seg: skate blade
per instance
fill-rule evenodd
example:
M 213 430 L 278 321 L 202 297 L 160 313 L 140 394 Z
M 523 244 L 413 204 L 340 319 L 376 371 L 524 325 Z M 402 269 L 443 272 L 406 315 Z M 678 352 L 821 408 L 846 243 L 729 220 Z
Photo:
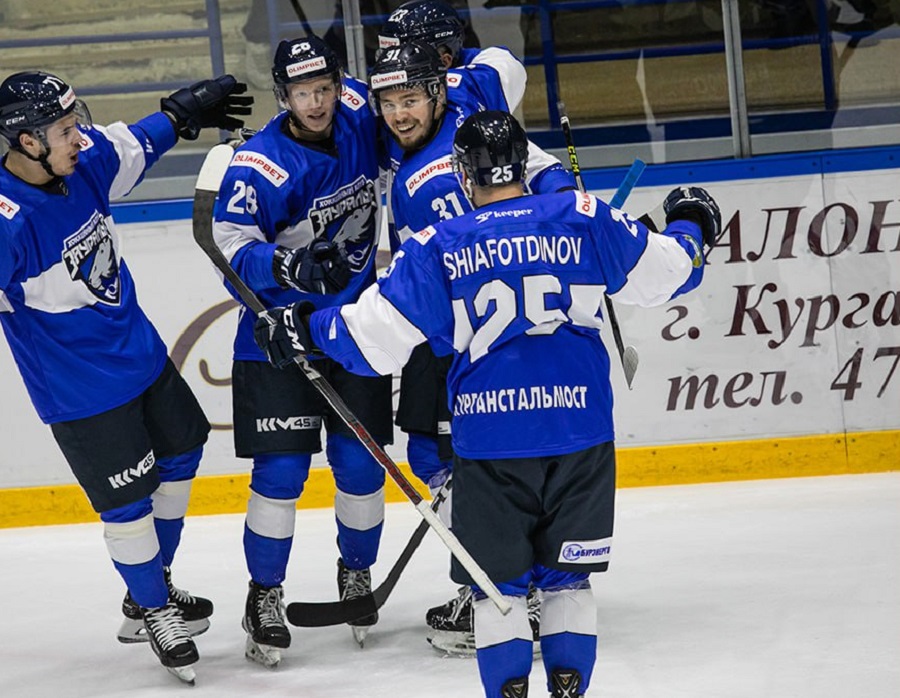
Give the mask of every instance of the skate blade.
M 470 658 L 476 656 L 477 651 L 473 634 L 450 631 L 441 631 L 431 630 L 426 639 L 433 648 L 447 656 Z M 534 659 L 541 656 L 541 647 L 540 642 L 533 642 L 532 646 Z
M 245 657 L 249 660 L 271 669 L 277 667 L 280 663 L 282 657 L 280 648 L 276 648 L 271 646 L 258 644 L 248 636 L 245 649 Z
M 434 630 L 427 639 L 434 649 L 449 656 L 470 658 L 475 656 L 476 650 L 474 634 L 463 632 Z
M 118 632 L 117 638 L 119 642 L 126 644 L 141 643 L 149 641 L 142 620 L 136 620 L 125 618 Z M 195 621 L 186 621 L 186 625 L 189 635 L 193 637 L 204 633 L 209 629 L 210 623 L 208 619 L 200 619 Z
M 354 638 L 360 648 L 364 648 L 365 640 L 371 627 L 372 626 L 350 626 Z
M 193 686 L 195 685 L 196 674 L 192 666 L 186 666 L 182 667 L 166 667 L 167 671 L 184 683 Z

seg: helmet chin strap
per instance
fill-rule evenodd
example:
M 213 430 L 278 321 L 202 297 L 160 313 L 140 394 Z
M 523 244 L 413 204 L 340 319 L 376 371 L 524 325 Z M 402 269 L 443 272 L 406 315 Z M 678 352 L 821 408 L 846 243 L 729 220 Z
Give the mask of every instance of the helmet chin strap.
M 53 171 L 48 159 L 51 151 L 50 147 L 42 136 L 35 134 L 35 138 L 40 142 L 43 147 L 41 154 L 37 156 L 33 156 L 22 147 L 18 141 L 15 146 L 12 147 L 22 153 L 25 157 L 34 162 L 38 162 L 46 173 L 52 178 L 57 178 L 62 177 Z

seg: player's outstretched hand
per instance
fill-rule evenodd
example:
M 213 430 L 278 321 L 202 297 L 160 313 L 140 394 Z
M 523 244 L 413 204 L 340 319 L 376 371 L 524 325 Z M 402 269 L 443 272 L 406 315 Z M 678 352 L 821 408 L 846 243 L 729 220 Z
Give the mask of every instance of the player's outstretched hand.
M 255 342 L 265 354 L 273 366 L 283 368 L 294 362 L 296 358 L 317 352 L 308 328 L 308 317 L 315 309 L 311 302 L 304 301 L 285 307 L 274 308 L 261 314 L 256 321 L 254 329 Z
M 254 100 L 252 96 L 243 94 L 247 91 L 247 85 L 236 81 L 232 75 L 226 74 L 213 79 L 199 81 L 188 87 L 180 89 L 167 97 L 161 99 L 161 110 L 170 116 L 180 137 L 187 140 L 197 140 L 201 129 L 212 127 L 232 131 L 244 126 L 244 120 L 236 117 L 249 115 Z
M 346 287 L 350 280 L 352 273 L 348 262 L 337 245 L 328 240 L 316 240 L 307 248 L 293 249 L 277 246 L 273 260 L 273 273 L 278 283 L 285 287 L 292 287 L 303 291 L 321 294 L 336 294 Z
M 663 205 L 667 224 L 675 220 L 688 220 L 698 225 L 701 229 L 704 245 L 708 249 L 714 246 L 722 231 L 722 225 L 720 209 L 714 200 L 705 189 L 698 187 L 679 187 L 671 191 L 666 198 Z

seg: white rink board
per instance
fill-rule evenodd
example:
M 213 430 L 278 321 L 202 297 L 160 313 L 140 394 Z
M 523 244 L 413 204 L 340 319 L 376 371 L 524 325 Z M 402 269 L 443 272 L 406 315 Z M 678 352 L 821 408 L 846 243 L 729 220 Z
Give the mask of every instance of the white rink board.
M 695 293 L 654 310 L 615 305 L 626 343 L 636 346 L 641 359 L 632 392 L 626 389 L 617 357 L 612 356 L 619 446 L 657 445 L 900 429 L 900 198 L 900 169 L 853 173 L 703 183 L 719 202 L 728 231 L 711 258 L 702 287 Z M 208 260 L 193 242 L 189 221 L 118 226 L 122 252 L 135 278 L 141 303 L 161 333 L 216 429 L 207 448 L 202 469 L 204 474 L 246 473 L 249 464 L 233 457 L 231 430 L 230 359 L 237 310 L 220 306 L 230 300 Z M 0 342 L 0 488 L 75 482 L 47 429 L 36 417 L 5 342 Z M 669 187 L 635 189 L 625 208 L 634 215 L 657 206 Z M 674 388 L 691 380 L 705 381 L 690 405 L 688 390 Z M 405 446 L 400 433 L 389 454 L 404 461 Z M 785 244 L 785 222 L 792 217 L 797 221 L 792 244 Z M 840 388 L 839 381 L 860 386 Z

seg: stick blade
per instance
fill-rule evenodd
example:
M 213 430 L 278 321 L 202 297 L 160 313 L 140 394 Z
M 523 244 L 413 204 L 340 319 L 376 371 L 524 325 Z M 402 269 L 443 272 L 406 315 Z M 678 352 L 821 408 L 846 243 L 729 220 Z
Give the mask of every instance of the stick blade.
M 630 345 L 625 348 L 622 357 L 622 362 L 627 385 L 630 390 L 633 388 L 633 380 L 637 370 L 639 361 L 639 357 L 635 347 Z
M 346 600 L 327 603 L 308 602 L 293 602 L 287 605 L 286 612 L 287 620 L 293 625 L 300 627 L 322 627 L 349 623 L 360 618 L 377 613 L 379 606 L 374 595 L 370 594 Z
M 232 146 L 226 143 L 222 143 L 211 148 L 206 157 L 197 178 L 195 189 L 199 191 L 213 192 L 217 193 L 225 172 L 235 152 Z

